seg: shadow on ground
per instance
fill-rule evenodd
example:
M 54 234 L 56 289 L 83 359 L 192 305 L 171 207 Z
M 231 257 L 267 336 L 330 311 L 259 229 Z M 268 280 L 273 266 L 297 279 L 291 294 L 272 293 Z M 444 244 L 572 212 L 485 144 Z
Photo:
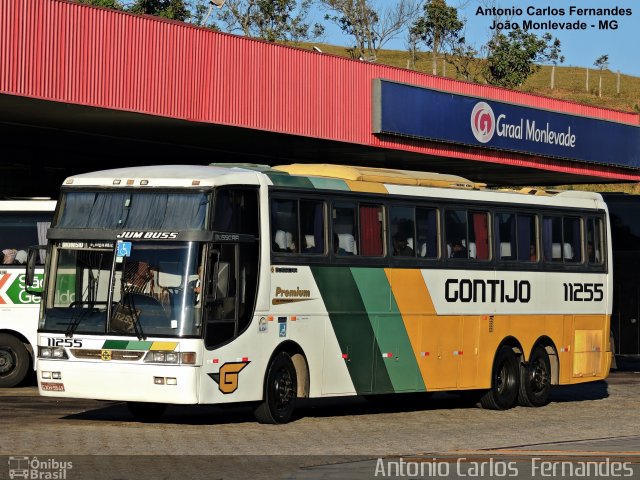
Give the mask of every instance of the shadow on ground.
M 430 410 L 443 410 L 475 408 L 476 395 L 462 395 L 454 393 L 406 393 L 408 394 L 384 395 L 365 397 L 345 397 L 325 399 L 303 399 L 298 402 L 296 418 L 311 417 L 315 418 L 382 414 Z M 253 405 L 243 404 L 229 407 L 205 405 L 187 406 L 171 405 L 158 423 L 194 425 L 209 425 L 254 422 Z M 600 400 L 608 397 L 608 387 L 605 381 L 574 385 L 554 387 L 550 397 L 550 402 L 568 402 Z M 124 402 L 106 402 L 107 406 L 62 417 L 67 420 L 81 421 L 138 422 L 130 413 Z

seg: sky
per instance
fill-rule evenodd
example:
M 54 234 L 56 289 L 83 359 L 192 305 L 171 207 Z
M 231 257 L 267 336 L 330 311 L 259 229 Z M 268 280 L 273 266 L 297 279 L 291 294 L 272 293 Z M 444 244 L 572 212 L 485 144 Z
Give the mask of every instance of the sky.
M 491 15 L 479 15 L 477 11 L 478 7 L 494 4 L 496 8 L 522 8 L 522 15 L 509 15 L 501 17 L 518 23 L 522 29 L 525 21 L 567 23 L 585 22 L 587 29 L 571 30 L 557 28 L 529 30 L 540 36 L 548 32 L 561 41 L 562 54 L 565 58 L 564 66 L 594 67 L 594 61 L 602 55 L 609 55 L 609 70 L 640 77 L 640 1 L 636 0 L 468 0 L 447 0 L 447 5 L 459 7 L 459 16 L 467 20 L 466 35 L 467 41 L 477 49 L 486 43 L 493 31 L 489 29 L 495 18 Z M 349 45 L 349 39 L 339 29 L 323 19 L 323 11 L 314 12 L 315 21 L 321 21 L 327 26 L 323 42 L 338 45 Z M 598 16 L 580 15 L 570 12 L 570 6 L 578 8 L 609 8 L 631 9 L 631 15 L 606 15 Z M 553 8 L 564 9 L 564 15 L 531 15 L 526 12 L 528 7 L 535 9 Z M 382 47 L 391 49 L 406 50 L 406 31 Z M 599 21 L 612 21 L 617 21 L 618 25 L 617 29 L 599 29 Z M 382 6 L 390 4 L 396 0 L 371 0 L 375 5 Z

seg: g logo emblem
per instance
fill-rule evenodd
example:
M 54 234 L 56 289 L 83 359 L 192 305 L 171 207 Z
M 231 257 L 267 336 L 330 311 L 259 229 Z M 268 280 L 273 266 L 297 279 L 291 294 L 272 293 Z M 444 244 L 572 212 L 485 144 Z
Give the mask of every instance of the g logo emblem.
M 223 364 L 220 368 L 219 372 L 217 373 L 208 374 L 219 386 L 220 391 L 225 394 L 231 394 L 237 390 L 239 382 L 239 374 L 250 362 L 232 362 Z
M 110 350 L 101 350 L 101 360 L 104 361 L 110 361 L 112 358 L 112 351 Z
M 474 136 L 480 143 L 488 143 L 492 138 L 495 131 L 495 118 L 491 106 L 484 102 L 478 102 L 473 109 L 471 115 L 471 129 Z

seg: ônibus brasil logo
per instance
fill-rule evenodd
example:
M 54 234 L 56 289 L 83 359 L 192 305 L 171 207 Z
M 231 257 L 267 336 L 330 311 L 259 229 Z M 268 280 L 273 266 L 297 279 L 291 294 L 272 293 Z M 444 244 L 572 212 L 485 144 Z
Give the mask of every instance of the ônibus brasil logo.
M 488 143 L 492 138 L 495 131 L 495 117 L 492 109 L 486 102 L 478 102 L 473 109 L 471 115 L 471 127 L 474 137 L 481 143 Z

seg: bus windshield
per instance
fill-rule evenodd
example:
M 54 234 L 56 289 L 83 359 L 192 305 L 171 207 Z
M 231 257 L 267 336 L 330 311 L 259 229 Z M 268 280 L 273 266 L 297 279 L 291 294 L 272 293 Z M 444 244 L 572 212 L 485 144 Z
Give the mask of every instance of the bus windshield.
M 59 242 L 54 245 L 45 314 L 40 328 L 51 332 L 108 334 L 135 335 L 141 338 L 149 336 L 189 336 L 200 335 L 201 321 L 200 274 L 201 245 L 196 242 L 141 242 L 128 242 L 123 249 L 119 243 L 77 242 Z

